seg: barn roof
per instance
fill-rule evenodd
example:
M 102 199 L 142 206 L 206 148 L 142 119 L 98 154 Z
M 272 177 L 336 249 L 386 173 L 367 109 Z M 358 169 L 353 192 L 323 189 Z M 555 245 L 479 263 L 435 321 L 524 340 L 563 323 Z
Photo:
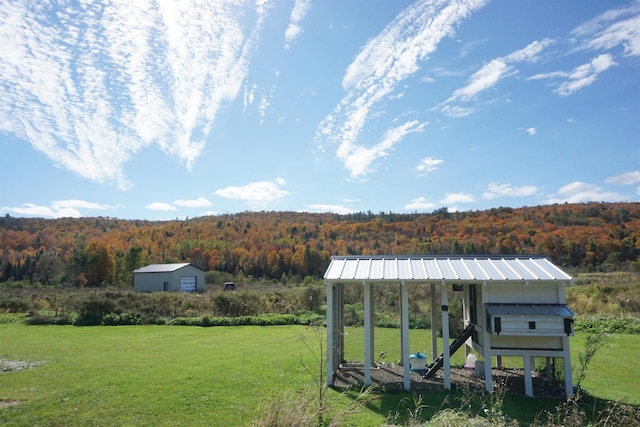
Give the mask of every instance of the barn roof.
M 153 273 L 172 272 L 191 264 L 189 263 L 170 263 L 166 264 L 151 264 L 141 268 L 134 270 L 134 273 Z
M 458 283 L 462 282 L 505 281 L 569 281 L 573 279 L 543 255 L 385 255 L 381 256 L 333 256 L 324 276 L 327 281 L 344 283 L 368 281 L 385 282 L 411 281 L 418 282 L 439 282 Z

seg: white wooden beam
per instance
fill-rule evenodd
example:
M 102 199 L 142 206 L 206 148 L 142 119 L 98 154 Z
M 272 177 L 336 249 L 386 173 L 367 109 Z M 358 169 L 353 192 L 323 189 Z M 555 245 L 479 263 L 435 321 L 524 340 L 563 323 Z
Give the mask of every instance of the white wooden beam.
M 335 356 L 334 341 L 334 302 L 333 293 L 334 284 L 325 282 L 327 297 L 327 315 L 326 338 L 327 341 L 326 346 L 326 384 L 329 386 L 333 385 L 334 375 L 334 360 Z
M 402 353 L 401 357 L 403 362 L 403 386 L 405 391 L 410 391 L 410 373 L 411 375 L 409 359 L 409 314 L 408 291 L 406 283 L 403 280 L 400 287 L 401 291 L 401 305 L 402 309 L 401 314 L 401 336 L 402 346 L 401 344 Z
M 432 361 L 434 361 L 438 356 L 437 326 L 437 313 L 436 290 L 436 284 L 431 282 L 430 289 L 431 315 L 431 332 L 432 354 Z
M 524 362 L 524 375 L 525 395 L 529 397 L 533 397 L 532 374 L 531 376 L 532 365 L 531 361 L 532 357 L 528 355 L 523 356 Z
M 563 366 L 565 374 L 565 393 L 567 398 L 574 395 L 574 390 L 572 377 L 571 362 L 570 350 L 569 345 L 569 337 L 565 335 L 562 339 L 563 349 Z
M 445 390 L 451 390 L 451 378 L 450 355 L 449 330 L 448 294 L 447 285 L 443 279 L 441 286 L 442 306 L 442 328 L 443 350 L 444 385 Z
M 371 385 L 371 376 L 372 354 L 372 333 L 373 329 L 372 320 L 372 301 L 371 285 L 369 282 L 363 281 L 364 291 L 364 332 L 365 360 L 364 385 L 367 386 Z

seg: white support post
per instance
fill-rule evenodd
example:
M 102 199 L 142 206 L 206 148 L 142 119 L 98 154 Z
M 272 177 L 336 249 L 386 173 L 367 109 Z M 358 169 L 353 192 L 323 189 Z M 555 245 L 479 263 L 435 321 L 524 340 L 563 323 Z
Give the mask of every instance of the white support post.
M 528 356 L 524 356 L 524 377 L 525 391 L 525 395 L 529 397 L 533 397 L 533 390 L 531 370 L 532 367 L 531 362 L 532 357 Z
M 470 314 L 470 300 L 469 302 L 470 297 L 469 286 L 466 282 L 463 286 L 463 296 L 462 300 L 463 304 L 463 325 L 465 328 L 471 323 Z M 465 352 L 465 359 L 464 366 L 466 366 L 466 362 L 467 358 L 471 352 L 471 348 L 468 344 L 469 339 L 464 344 Z
M 371 385 L 371 376 L 372 354 L 372 332 L 373 328 L 372 321 L 372 316 L 371 285 L 369 282 L 363 281 L 364 289 L 364 334 L 365 358 L 364 362 L 365 366 L 364 379 L 364 385 L 367 386 Z
M 450 353 L 449 330 L 448 296 L 448 292 L 444 279 L 441 286 L 442 306 L 442 329 L 443 351 L 444 384 L 444 388 L 447 390 L 451 390 L 451 384 Z
M 487 320 L 485 310 L 486 305 L 489 300 L 489 289 L 486 282 L 484 280 L 480 289 L 481 293 L 481 305 L 477 308 L 478 312 L 478 317 L 482 319 L 483 329 L 482 327 L 483 341 L 483 348 L 485 384 L 486 391 L 492 391 L 493 386 L 492 375 L 492 357 L 493 355 L 491 349 L 491 336 L 487 330 Z
M 411 375 L 409 360 L 409 314 L 408 291 L 406 283 L 403 280 L 400 287 L 401 291 L 401 305 L 402 309 L 401 314 L 401 358 L 403 362 L 403 387 L 405 391 L 410 391 L 410 373 Z
M 326 384 L 329 386 L 333 385 L 334 361 L 334 309 L 333 304 L 334 306 L 333 291 L 334 285 L 325 281 L 327 297 L 327 315 L 326 338 L 327 342 L 326 355 Z
M 334 365 L 338 367 L 344 360 L 344 283 L 340 283 L 336 285 L 334 293 L 335 304 L 334 315 L 334 345 L 336 348 Z
M 436 290 L 436 284 L 431 282 L 430 289 L 431 315 L 431 332 L 432 354 L 432 361 L 434 361 L 438 356 L 437 326 L 437 313 Z
M 569 345 L 569 337 L 565 335 L 562 339 L 563 349 L 563 366 L 565 374 L 565 393 L 567 398 L 574 395 L 574 390 L 572 377 L 571 364 L 571 359 Z

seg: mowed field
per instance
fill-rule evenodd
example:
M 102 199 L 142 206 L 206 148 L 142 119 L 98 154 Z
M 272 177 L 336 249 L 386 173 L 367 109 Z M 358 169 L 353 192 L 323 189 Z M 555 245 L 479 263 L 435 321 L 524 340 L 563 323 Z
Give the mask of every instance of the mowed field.
M 117 327 L 29 326 L 19 324 L 0 324 L 0 362 L 29 362 L 28 369 L 0 372 L 0 425 L 29 426 L 233 426 L 250 425 L 259 405 L 267 406 L 282 393 L 312 388 L 319 375 L 320 340 L 315 329 L 301 326 L 235 327 L 123 326 Z M 591 363 L 583 387 L 598 398 L 640 405 L 640 335 L 611 335 Z M 398 393 L 370 403 L 349 420 L 352 425 L 382 425 L 390 411 L 396 411 L 398 402 L 412 394 Z M 399 358 L 399 331 L 394 329 L 376 329 L 376 351 L 387 351 L 386 362 L 396 362 Z M 348 328 L 345 340 L 347 360 L 362 360 L 363 336 L 361 328 Z M 410 350 L 430 353 L 430 331 L 412 330 Z M 575 370 L 578 365 L 578 353 L 583 350 L 585 334 L 578 334 L 571 342 Z M 348 404 L 351 398 L 332 389 L 330 398 L 337 407 Z M 461 353 L 454 355 L 453 363 L 462 364 Z M 551 403 L 540 399 L 541 409 L 547 409 Z M 538 399 L 527 399 L 527 406 L 536 406 Z

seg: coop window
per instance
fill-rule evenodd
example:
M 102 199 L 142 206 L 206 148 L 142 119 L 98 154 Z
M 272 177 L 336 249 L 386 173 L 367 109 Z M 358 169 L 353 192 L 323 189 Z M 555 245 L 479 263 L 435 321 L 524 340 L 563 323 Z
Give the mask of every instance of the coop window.
M 536 322 L 532 321 L 530 322 L 529 323 L 529 329 L 532 330 L 536 329 Z

